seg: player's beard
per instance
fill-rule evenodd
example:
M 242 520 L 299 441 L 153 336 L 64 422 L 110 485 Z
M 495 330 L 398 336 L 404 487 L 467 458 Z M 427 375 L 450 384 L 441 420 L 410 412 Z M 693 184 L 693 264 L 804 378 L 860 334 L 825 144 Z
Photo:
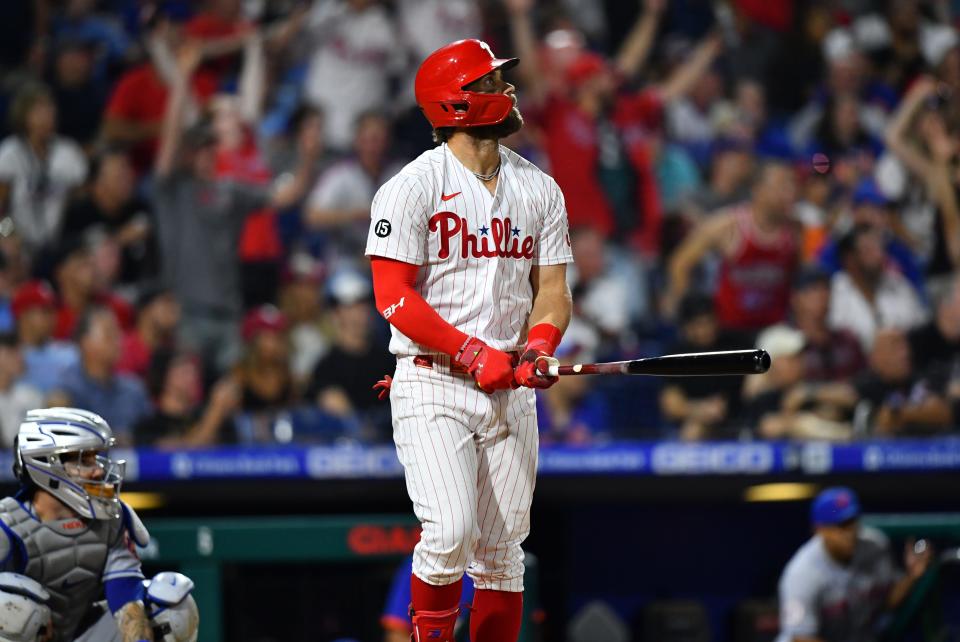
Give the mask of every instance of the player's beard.
M 470 134 L 474 137 L 480 139 L 499 140 L 507 137 L 519 131 L 522 127 L 524 123 L 523 117 L 515 105 L 504 120 L 499 123 L 492 125 L 487 125 L 470 128 Z

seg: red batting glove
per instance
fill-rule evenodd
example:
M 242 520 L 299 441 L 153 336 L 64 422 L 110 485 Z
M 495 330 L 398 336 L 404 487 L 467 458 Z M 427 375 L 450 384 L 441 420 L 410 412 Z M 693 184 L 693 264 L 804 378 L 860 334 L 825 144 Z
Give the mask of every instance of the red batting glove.
M 475 337 L 469 337 L 455 357 L 456 362 L 464 366 L 482 391 L 489 394 L 497 390 L 514 388 L 514 365 L 512 357 L 504 352 L 490 347 Z
M 538 360 L 542 357 L 552 357 L 554 353 L 562 335 L 556 327 L 547 323 L 542 323 L 531 328 L 528 334 L 528 342 L 520 358 L 519 364 L 514 371 L 515 380 L 518 385 L 527 387 L 544 389 L 548 388 L 558 381 L 560 377 L 543 374 L 538 368 Z
M 371 387 L 373 390 L 378 391 L 378 399 L 383 400 L 389 397 L 390 391 L 392 384 L 392 378 L 389 374 L 385 374 L 384 377 Z

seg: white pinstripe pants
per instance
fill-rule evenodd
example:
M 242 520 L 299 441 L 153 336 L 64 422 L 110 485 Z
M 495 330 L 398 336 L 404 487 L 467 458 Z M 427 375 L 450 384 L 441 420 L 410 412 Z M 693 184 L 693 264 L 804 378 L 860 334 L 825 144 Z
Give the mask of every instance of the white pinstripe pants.
M 399 358 L 390 393 L 394 439 L 415 513 L 422 525 L 422 536 L 414 551 L 413 571 L 421 580 L 437 586 L 454 583 L 467 571 L 477 588 L 517 592 L 523 590 L 523 552 L 520 545 L 529 533 L 529 516 L 537 469 L 538 439 L 534 390 L 523 388 L 486 394 L 477 389 L 471 377 L 448 374 L 449 357 L 435 358 L 433 370 L 415 366 L 412 357 Z

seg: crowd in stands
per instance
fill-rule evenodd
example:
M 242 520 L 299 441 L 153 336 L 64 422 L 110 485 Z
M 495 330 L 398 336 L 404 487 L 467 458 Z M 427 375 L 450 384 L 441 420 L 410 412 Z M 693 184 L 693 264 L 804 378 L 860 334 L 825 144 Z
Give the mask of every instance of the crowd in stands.
M 0 3 L 0 439 L 9 446 L 25 410 L 44 404 L 70 404 L 103 414 L 127 446 L 198 447 L 229 443 L 386 443 L 391 435 L 389 407 L 370 388 L 395 363 L 386 348 L 388 326 L 373 307 L 368 261 L 363 255 L 373 195 L 401 166 L 432 145 L 429 126 L 414 103 L 412 77 L 420 61 L 435 48 L 459 38 L 483 37 L 499 55 L 521 56 L 513 76 L 527 126 L 504 142 L 555 177 L 567 202 L 575 264 L 568 269 L 576 313 L 557 355 L 566 363 L 758 346 L 774 357 L 769 373 L 749 378 L 655 380 L 567 377 L 538 397 L 542 442 L 574 445 L 633 438 L 841 440 L 950 433 L 960 422 L 960 8 L 949 0 L 739 0 L 718 4 L 692 0 L 20 0 Z

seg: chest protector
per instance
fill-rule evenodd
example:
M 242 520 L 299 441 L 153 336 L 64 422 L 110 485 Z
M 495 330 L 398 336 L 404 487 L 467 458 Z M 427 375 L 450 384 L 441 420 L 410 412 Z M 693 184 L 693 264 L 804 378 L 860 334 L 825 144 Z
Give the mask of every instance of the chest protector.
M 39 582 L 50 594 L 50 605 L 54 627 L 54 640 L 58 642 L 72 640 L 83 617 L 94 602 L 100 598 L 103 586 L 102 576 L 110 547 L 123 535 L 123 522 L 121 518 L 113 520 L 83 520 L 75 518 L 43 523 L 26 511 L 16 499 L 8 497 L 0 500 L 0 518 L 11 537 L 12 558 L 18 571 Z

